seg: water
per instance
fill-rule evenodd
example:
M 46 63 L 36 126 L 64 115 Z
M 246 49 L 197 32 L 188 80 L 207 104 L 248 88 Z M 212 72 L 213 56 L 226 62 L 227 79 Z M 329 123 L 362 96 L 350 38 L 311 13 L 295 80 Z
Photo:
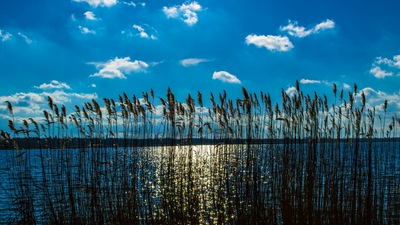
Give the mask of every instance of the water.
M 252 145 L 219 145 L 107 148 L 96 147 L 90 148 L 56 150 L 0 151 L 0 217 L 3 224 L 29 220 L 44 223 L 48 221 L 68 222 L 72 220 L 91 221 L 95 223 L 114 223 L 119 220 L 137 224 L 182 223 L 216 224 L 221 223 L 258 223 L 278 224 L 282 222 L 312 220 L 327 224 L 334 222 L 338 218 L 345 218 L 344 223 L 354 223 L 367 218 L 378 223 L 390 224 L 396 222 L 395 217 L 400 215 L 398 204 L 400 200 L 400 142 L 364 142 L 318 143 L 315 147 L 311 142 L 303 143 L 284 143 Z

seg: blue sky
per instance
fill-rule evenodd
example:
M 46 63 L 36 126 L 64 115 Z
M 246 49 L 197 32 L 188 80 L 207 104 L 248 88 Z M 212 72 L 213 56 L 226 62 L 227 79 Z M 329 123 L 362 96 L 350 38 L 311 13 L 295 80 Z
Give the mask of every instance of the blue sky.
M 385 98 L 393 112 L 399 112 L 400 106 L 400 18 L 398 1 L 308 1 L 288 0 L 284 1 L 238 0 L 222 1 L 200 0 L 196 1 L 74 0 L 42 0 L 38 1 L 2 0 L 0 10 L 0 103 L 0 129 L 4 129 L 8 116 L 4 101 L 12 102 L 18 117 L 40 117 L 47 104 L 46 96 L 51 95 L 58 104 L 65 104 L 71 113 L 75 104 L 79 105 L 94 98 L 100 101 L 105 97 L 116 99 L 123 92 L 140 96 L 142 92 L 153 89 L 158 97 L 164 97 L 169 86 L 175 94 L 177 99 L 183 101 L 188 93 L 196 94 L 199 90 L 207 99 L 210 92 L 219 93 L 226 89 L 229 98 L 239 97 L 243 86 L 251 92 L 270 92 L 275 102 L 279 102 L 281 88 L 290 93 L 296 80 L 300 81 L 305 92 L 331 93 L 333 82 L 340 88 L 350 91 L 356 82 L 360 91 L 364 91 L 371 106 L 382 104 Z

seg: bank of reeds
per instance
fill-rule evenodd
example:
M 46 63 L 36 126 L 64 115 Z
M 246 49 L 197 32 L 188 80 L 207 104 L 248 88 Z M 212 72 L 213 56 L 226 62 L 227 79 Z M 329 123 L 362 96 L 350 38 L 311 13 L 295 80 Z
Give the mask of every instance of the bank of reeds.
M 352 92 L 345 93 L 333 88 L 334 102 L 330 104 L 326 96 L 303 94 L 297 81 L 295 94 L 289 95 L 282 90 L 281 103 L 274 103 L 268 93 L 250 93 L 243 87 L 243 97 L 235 100 L 228 98 L 225 91 L 216 97 L 210 93 L 210 107 L 204 107 L 202 94 L 198 93 L 196 99 L 189 94 L 184 102 L 177 101 L 169 88 L 165 98 L 156 98 L 153 91 L 142 93 L 141 98 L 123 93 L 117 100 L 103 98 L 103 107 L 95 100 L 76 107 L 74 112 L 67 114 L 66 107 L 55 104 L 48 96 L 48 110 L 44 110 L 44 121 L 23 120 L 20 128 L 15 127 L 14 114 L 11 103 L 7 102 L 10 115 L 9 132 L 1 131 L 2 141 L 11 150 L 3 150 L 7 163 L 4 169 L 7 173 L 2 188 L 8 202 L 0 203 L 7 212 L 2 220 L 12 224 L 210 224 L 393 224 L 399 223 L 400 214 L 399 175 L 400 171 L 398 130 L 400 121 L 396 116 L 386 115 L 387 101 L 383 102 L 380 115 L 375 108 L 366 108 L 366 101 L 364 93 L 357 92 L 357 85 Z M 160 106 L 155 106 L 155 102 L 161 102 Z

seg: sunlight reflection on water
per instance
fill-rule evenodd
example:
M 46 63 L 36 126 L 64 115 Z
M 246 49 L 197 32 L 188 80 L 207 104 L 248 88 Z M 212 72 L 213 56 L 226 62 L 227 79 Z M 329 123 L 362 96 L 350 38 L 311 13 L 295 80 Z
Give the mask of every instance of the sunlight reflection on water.
M 99 148 L 55 150 L 30 150 L 23 154 L 15 151 L 0 151 L 0 219 L 12 215 L 11 207 L 16 207 L 15 200 L 20 193 L 15 191 L 20 173 L 28 174 L 22 181 L 31 185 L 30 190 L 34 200 L 35 211 L 38 221 L 46 219 L 42 210 L 48 210 L 44 199 L 49 198 L 56 204 L 61 203 L 62 213 L 68 215 L 72 213 L 68 193 L 72 191 L 77 208 L 84 209 L 90 206 L 94 191 L 98 194 L 96 202 L 102 209 L 101 213 L 106 214 L 119 207 L 123 210 L 132 210 L 132 207 L 139 212 L 138 220 L 148 224 L 172 218 L 194 220 L 201 224 L 233 223 L 245 212 L 260 208 L 267 218 L 272 209 L 280 211 L 280 202 L 276 200 L 284 197 L 281 192 L 284 182 L 291 182 L 290 191 L 305 190 L 305 182 L 308 178 L 307 150 L 306 146 L 297 145 L 287 148 L 280 144 L 270 145 L 265 144 L 248 146 L 242 145 L 217 144 L 211 145 L 114 148 Z M 322 196 L 330 196 L 326 185 L 336 182 L 343 187 L 343 192 L 351 193 L 353 184 L 352 170 L 353 153 L 347 149 L 353 146 L 345 142 L 339 156 L 330 153 L 329 145 L 320 144 L 318 152 L 320 158 L 315 163 L 315 202 L 323 201 Z M 400 179 L 399 152 L 376 144 L 373 159 L 376 192 L 386 193 L 382 204 L 388 209 L 389 188 L 393 188 Z M 360 166 L 366 166 L 366 145 L 361 145 L 360 154 Z M 367 170 L 360 167 L 360 179 L 365 179 Z M 332 180 L 332 174 L 335 170 L 340 179 Z M 291 158 L 285 159 L 286 152 L 294 153 Z M 43 173 L 46 173 L 47 185 L 43 184 Z M 360 188 L 365 188 L 366 182 L 360 181 Z M 299 204 L 300 200 L 292 199 L 293 205 Z M 341 163 L 342 167 L 335 167 L 336 163 Z M 290 168 L 285 160 L 290 160 Z M 349 207 L 348 202 L 342 207 Z

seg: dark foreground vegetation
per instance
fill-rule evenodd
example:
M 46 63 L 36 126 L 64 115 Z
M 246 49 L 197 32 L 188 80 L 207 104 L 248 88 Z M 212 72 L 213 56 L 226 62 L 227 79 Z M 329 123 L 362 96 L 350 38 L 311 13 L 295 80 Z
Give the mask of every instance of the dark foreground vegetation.
M 141 99 L 123 94 L 118 100 L 104 99 L 104 109 L 95 100 L 76 107 L 75 112 L 67 114 L 65 106 L 59 106 L 48 97 L 49 110 L 45 110 L 43 121 L 23 120 L 21 127 L 17 129 L 12 104 L 7 102 L 10 115 L 9 132 L 1 131 L 3 146 L 12 149 L 0 151 L 1 157 L 6 163 L 1 169 L 5 173 L 1 185 L 1 221 L 12 224 L 371 224 L 400 224 L 400 143 L 398 139 L 400 120 L 394 115 L 386 115 L 387 101 L 383 102 L 379 109 L 367 108 L 365 95 L 354 90 L 345 94 L 333 88 L 334 102 L 329 104 L 326 96 L 308 95 L 302 93 L 297 82 L 297 91 L 291 96 L 282 91 L 281 103 L 274 104 L 268 94 L 263 93 L 255 94 L 249 93 L 243 88 L 243 98 L 235 100 L 228 99 L 225 92 L 216 97 L 210 95 L 211 107 L 204 107 L 201 92 L 195 99 L 188 95 L 185 102 L 177 102 L 169 89 L 166 98 L 155 99 L 153 91 L 143 94 Z M 155 106 L 154 100 L 161 102 L 160 107 Z

